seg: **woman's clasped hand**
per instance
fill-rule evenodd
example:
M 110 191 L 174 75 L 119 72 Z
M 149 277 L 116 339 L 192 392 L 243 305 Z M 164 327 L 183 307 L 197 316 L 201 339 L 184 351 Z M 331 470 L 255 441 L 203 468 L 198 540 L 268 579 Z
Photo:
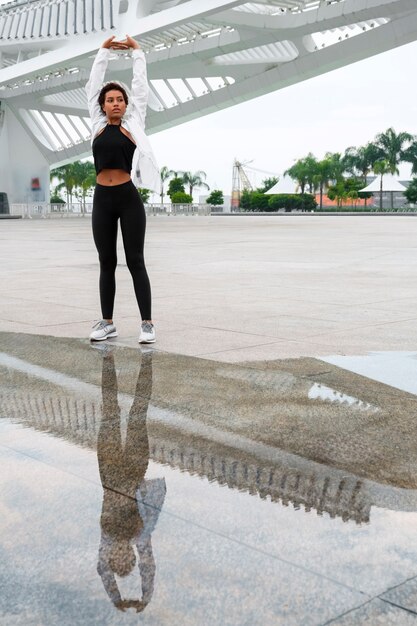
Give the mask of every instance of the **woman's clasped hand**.
M 128 35 L 126 35 L 126 39 L 119 41 L 115 39 L 115 35 L 114 35 L 104 41 L 101 47 L 104 48 L 118 50 L 126 50 L 130 48 L 135 49 L 139 49 L 140 47 L 137 41 Z

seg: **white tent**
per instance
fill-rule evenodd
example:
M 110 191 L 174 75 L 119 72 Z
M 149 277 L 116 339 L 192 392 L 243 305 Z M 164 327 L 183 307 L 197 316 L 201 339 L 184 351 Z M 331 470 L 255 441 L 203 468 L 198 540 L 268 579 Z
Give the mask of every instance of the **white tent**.
M 292 194 L 297 193 L 297 183 L 292 179 L 288 176 L 282 176 L 277 184 L 264 193 L 269 195 L 276 194 Z
M 384 174 L 382 182 L 383 188 L 383 192 L 404 192 L 407 188 L 401 183 L 391 174 Z M 361 192 L 380 192 L 381 182 L 381 177 L 380 175 L 375 178 L 376 179 L 364 188 L 359 191 Z

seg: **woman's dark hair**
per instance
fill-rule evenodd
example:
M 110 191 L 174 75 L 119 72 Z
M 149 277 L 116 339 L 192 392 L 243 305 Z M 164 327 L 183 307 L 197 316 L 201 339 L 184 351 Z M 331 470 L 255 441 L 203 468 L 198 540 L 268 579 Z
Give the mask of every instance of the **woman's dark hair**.
M 112 82 L 106 84 L 101 90 L 98 98 L 98 102 L 103 115 L 105 115 L 103 108 L 104 103 L 107 92 L 112 90 L 116 90 L 122 93 L 126 105 L 128 105 L 128 98 L 127 94 L 125 90 L 121 85 L 117 83 Z

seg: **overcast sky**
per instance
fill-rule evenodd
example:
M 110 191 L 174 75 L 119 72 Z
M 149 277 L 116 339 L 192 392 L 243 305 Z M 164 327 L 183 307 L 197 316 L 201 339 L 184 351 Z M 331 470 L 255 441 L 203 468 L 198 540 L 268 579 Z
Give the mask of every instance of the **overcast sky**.
M 407 131 L 417 135 L 417 85 L 414 79 L 417 61 L 417 41 L 349 66 L 250 101 L 156 134 L 150 138 L 160 166 L 166 165 L 172 169 L 195 171 L 199 168 L 207 173 L 207 181 L 211 188 L 219 188 L 229 195 L 231 188 L 233 159 L 253 160 L 252 167 L 280 174 L 296 160 L 311 151 L 318 158 L 323 157 L 326 151 L 343 151 L 350 145 L 359 146 L 374 138 L 377 133 L 393 126 L 397 132 Z M 403 166 L 400 171 L 402 177 L 409 178 L 410 166 Z M 263 175 L 259 174 L 251 180 L 256 184 L 261 182 Z

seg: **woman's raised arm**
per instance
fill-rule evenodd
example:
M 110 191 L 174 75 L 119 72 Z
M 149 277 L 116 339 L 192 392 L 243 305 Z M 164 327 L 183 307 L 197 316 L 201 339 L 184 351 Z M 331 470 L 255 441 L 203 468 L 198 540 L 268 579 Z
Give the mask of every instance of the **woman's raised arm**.
M 113 36 L 105 40 L 99 49 L 93 63 L 91 70 L 89 79 L 85 87 L 87 97 L 89 113 L 92 120 L 97 117 L 101 118 L 101 113 L 100 106 L 98 102 L 98 97 L 103 84 L 111 49 L 119 50 L 125 50 L 129 47 L 125 44 L 127 43 L 114 41 L 114 34 Z
M 139 124 L 144 131 L 147 108 L 149 89 L 147 77 L 146 62 L 145 54 L 141 49 L 137 41 L 126 34 L 126 38 L 122 43 L 133 49 L 132 55 L 133 63 L 133 76 L 131 88 L 131 99 Z

